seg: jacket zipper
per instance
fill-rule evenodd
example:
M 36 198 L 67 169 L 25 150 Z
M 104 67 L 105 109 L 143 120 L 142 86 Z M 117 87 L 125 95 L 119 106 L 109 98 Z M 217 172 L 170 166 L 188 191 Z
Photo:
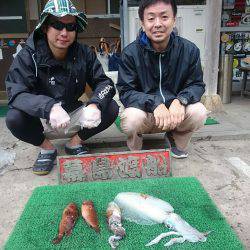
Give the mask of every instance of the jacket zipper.
M 165 98 L 162 92 L 162 70 L 161 59 L 162 55 L 160 53 L 159 55 L 159 70 L 160 74 L 159 85 L 161 95 L 163 99 L 165 105 Z
M 35 65 L 35 73 L 36 71 L 35 75 L 37 78 L 38 74 L 37 64 L 34 57 L 35 54 L 32 54 L 32 58 Z

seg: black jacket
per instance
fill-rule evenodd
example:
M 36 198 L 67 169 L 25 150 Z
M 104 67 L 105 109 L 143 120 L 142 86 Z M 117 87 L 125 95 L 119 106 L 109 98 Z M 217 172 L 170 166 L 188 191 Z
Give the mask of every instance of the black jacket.
M 75 42 L 69 48 L 66 60 L 62 62 L 55 60 L 45 38 L 43 37 L 36 38 L 33 33 L 28 39 L 24 48 L 18 54 L 15 58 L 8 72 L 6 79 L 6 86 L 9 103 L 9 107 L 20 110 L 32 116 L 49 119 L 49 114 L 52 107 L 55 103 L 61 102 L 63 107 L 67 112 L 71 112 L 82 104 L 78 99 L 85 91 L 86 81 L 94 92 L 92 97 L 89 103 L 96 103 L 101 110 L 105 109 L 115 94 L 115 89 L 112 80 L 106 76 L 99 61 L 89 47 Z
M 134 107 L 152 113 L 156 107 L 162 103 L 169 107 L 172 101 L 179 96 L 186 97 L 188 104 L 199 102 L 201 97 L 205 90 L 205 85 L 203 82 L 203 75 L 201 67 L 199 49 L 191 42 L 172 33 L 166 51 L 158 54 L 152 47 L 145 33 L 141 32 L 138 38 L 124 49 L 122 53 L 122 62 L 119 69 L 117 88 L 119 92 L 120 99 L 125 107 Z

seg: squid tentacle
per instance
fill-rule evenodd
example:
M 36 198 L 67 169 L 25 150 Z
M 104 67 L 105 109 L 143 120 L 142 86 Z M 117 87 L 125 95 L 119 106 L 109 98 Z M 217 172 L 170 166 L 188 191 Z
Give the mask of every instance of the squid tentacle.
M 173 231 L 169 232 L 163 233 L 158 236 L 147 244 L 144 246 L 151 246 L 160 242 L 160 240 L 171 235 L 181 235 L 180 233 Z

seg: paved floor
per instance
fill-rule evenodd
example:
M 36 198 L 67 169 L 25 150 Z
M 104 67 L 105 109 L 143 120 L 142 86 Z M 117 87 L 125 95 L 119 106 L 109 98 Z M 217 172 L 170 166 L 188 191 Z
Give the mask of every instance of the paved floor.
M 221 123 L 218 125 L 207 126 L 193 136 L 189 151 L 190 155 L 186 160 L 172 160 L 173 176 L 194 176 L 198 178 L 248 250 L 250 247 L 250 218 L 249 214 L 250 208 L 250 162 L 249 158 L 250 138 L 250 99 L 242 98 L 234 98 L 231 104 L 224 105 L 225 111 L 211 116 L 215 118 Z M 21 213 L 34 188 L 43 185 L 55 185 L 58 183 L 57 176 L 57 170 L 55 167 L 49 176 L 43 177 L 33 175 L 31 170 L 33 162 L 39 150 L 14 138 L 8 131 L 2 118 L 0 121 L 0 148 L 15 154 L 15 161 L 13 165 L 0 169 L 0 209 L 1 213 L 0 222 L 0 249 L 4 243 L 13 228 Z M 92 152 L 100 152 L 121 151 L 128 150 L 125 146 L 125 136 L 119 132 L 115 126 L 102 133 L 88 141 L 89 145 L 92 149 Z M 163 148 L 162 134 L 145 136 L 146 142 L 145 144 L 146 148 Z M 57 141 L 56 144 L 61 155 L 64 154 L 63 149 L 63 145 L 64 141 Z

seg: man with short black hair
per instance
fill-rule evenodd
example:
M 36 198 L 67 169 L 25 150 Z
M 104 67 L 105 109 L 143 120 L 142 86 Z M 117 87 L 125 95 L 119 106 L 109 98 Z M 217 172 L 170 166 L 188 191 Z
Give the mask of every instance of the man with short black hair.
M 6 77 L 6 85 L 9 102 L 9 109 L 6 119 L 6 125 L 15 137 L 23 141 L 40 147 L 41 151 L 33 167 L 33 173 L 40 175 L 46 175 L 52 170 L 54 161 L 57 155 L 57 151 L 50 139 L 67 137 L 71 138 L 65 147 L 66 153 L 70 155 L 80 155 L 88 153 L 84 141 L 107 128 L 114 122 L 118 114 L 118 105 L 112 99 L 115 93 L 114 85 L 111 79 L 106 76 L 95 54 L 88 46 L 80 44 L 76 40 L 78 33 L 83 31 L 87 25 L 87 20 L 84 13 L 78 12 L 70 0 L 49 0 L 46 5 L 41 15 L 40 21 L 35 30 L 28 39 L 25 46 L 16 56 Z M 85 91 L 86 83 L 93 89 L 93 95 L 89 101 L 83 104 L 79 99 Z
M 187 147 L 193 132 L 202 127 L 207 117 L 207 110 L 200 102 L 201 97 L 205 90 L 205 85 L 203 82 L 203 75 L 201 67 L 199 49 L 191 42 L 176 35 L 173 31 L 175 26 L 177 10 L 176 2 L 173 0 L 141 0 L 138 12 L 142 28 L 136 40 L 129 45 L 123 50 L 122 57 L 122 62 L 119 68 L 117 88 L 118 88 L 120 99 L 126 109 L 121 115 L 121 128 L 128 135 L 127 144 L 130 150 L 141 150 L 143 141 L 142 134 L 147 133 L 151 133 L 166 132 L 166 148 L 171 148 L 172 156 L 176 158 L 184 158 L 188 156 Z

